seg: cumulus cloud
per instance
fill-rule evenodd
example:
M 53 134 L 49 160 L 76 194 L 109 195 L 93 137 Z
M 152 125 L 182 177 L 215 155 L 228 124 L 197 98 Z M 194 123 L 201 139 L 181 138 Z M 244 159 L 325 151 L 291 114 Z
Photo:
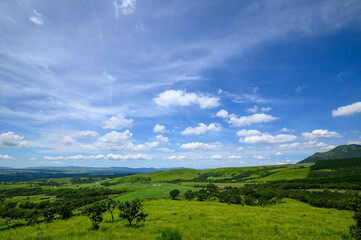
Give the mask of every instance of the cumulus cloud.
M 182 144 L 180 147 L 180 148 L 188 150 L 196 150 L 200 151 L 207 150 L 213 150 L 220 149 L 223 145 L 223 144 L 219 142 L 209 143 L 196 142 L 192 142 L 190 143 Z
M 227 122 L 233 126 L 239 127 L 244 126 L 251 125 L 257 123 L 265 123 L 279 119 L 276 117 L 263 113 L 257 113 L 252 115 L 246 116 L 238 117 L 234 114 L 229 114 L 226 110 L 222 109 L 223 110 L 218 111 L 216 115 L 217 116 L 226 119 Z
M 153 129 L 153 132 L 156 133 L 163 133 L 167 132 L 167 130 L 165 126 L 164 125 L 156 124 Z
M 78 142 L 76 140 L 69 136 L 64 136 L 62 142 L 63 144 L 68 145 L 78 145 Z
M 208 125 L 208 126 L 203 123 L 199 123 L 199 126 L 194 128 L 190 127 L 187 128 L 180 133 L 183 135 L 199 135 L 203 134 L 203 135 L 207 133 L 208 132 L 217 132 L 221 131 L 222 127 L 219 123 L 212 123 Z
M 126 119 L 123 114 L 117 114 L 117 115 L 112 117 L 109 119 L 105 121 L 105 125 L 102 127 L 105 129 L 115 129 L 120 130 L 126 127 L 128 127 L 132 125 L 133 121 L 133 119 Z
M 289 129 L 285 127 L 280 130 L 282 132 L 295 132 L 295 130 L 293 130 Z
M 109 160 L 151 160 L 151 157 L 147 155 L 143 154 L 129 155 L 122 155 L 108 154 L 106 158 Z
M 131 142 L 131 140 L 133 134 L 128 130 L 123 131 L 125 132 L 121 132 L 113 131 L 98 138 L 95 144 L 98 147 L 103 148 L 114 151 L 125 150 L 130 150 L 134 148 L 134 146 Z
M 274 155 L 278 156 L 282 156 L 284 154 L 280 152 L 278 152 Z
M 257 130 L 252 130 L 254 129 L 248 130 L 244 129 L 237 132 L 237 136 L 240 136 L 239 142 L 241 143 L 256 144 L 273 144 L 286 142 L 293 141 L 297 139 L 297 137 L 293 135 L 284 134 L 272 135 L 267 133 L 263 133 Z
M 34 9 L 33 11 L 33 15 L 30 17 L 30 21 L 38 25 L 43 25 L 43 19 L 41 14 Z
M 302 135 L 306 140 L 314 140 L 320 138 L 327 138 L 342 137 L 341 135 L 334 131 L 328 131 L 326 128 L 325 130 L 321 129 L 316 129 L 311 132 L 312 133 L 307 132 L 303 132 Z
M 206 96 L 202 94 L 198 93 L 187 93 L 186 91 L 182 90 L 168 90 L 158 94 L 157 98 L 152 99 L 156 102 L 155 103 L 161 106 L 188 106 L 192 104 L 197 104 L 203 109 L 209 108 L 213 108 L 219 106 L 219 98 Z
M 352 104 L 340 107 L 335 110 L 332 110 L 332 115 L 333 117 L 342 116 L 346 116 L 361 112 L 361 102 L 357 102 Z
M 156 138 L 158 140 L 165 143 L 169 142 L 169 139 L 166 137 L 162 135 L 157 135 Z
M 24 137 L 17 135 L 10 131 L 9 132 L 0 134 L 0 146 L 5 147 L 25 147 L 27 144 L 27 142 L 22 140 Z
M 267 112 L 272 110 L 272 108 L 270 107 L 260 107 L 256 105 L 251 108 L 246 109 L 246 112 L 250 113 L 254 113 L 252 114 L 259 112 Z
M 78 134 L 82 137 L 89 138 L 98 138 L 100 136 L 98 132 L 94 131 L 87 130 L 86 131 L 82 131 Z
M 171 157 L 166 157 L 163 159 L 173 160 L 180 161 L 185 159 L 187 157 L 183 156 L 169 156 Z
M 173 152 L 174 152 L 174 150 L 167 148 L 158 148 L 157 150 L 164 152 L 170 152 L 168 153 Z
M 312 149 L 330 150 L 334 148 L 336 147 L 334 145 L 330 145 L 322 142 L 312 141 L 308 141 L 310 142 L 303 142 L 301 143 L 299 142 L 287 144 L 282 144 L 278 146 L 279 149 L 288 150 L 295 150 Z
M 115 15 L 117 19 L 119 17 L 119 13 L 125 15 L 131 14 L 135 11 L 136 5 L 136 0 L 125 0 L 117 1 L 119 0 L 114 0 L 113 3 L 113 4 L 115 11 Z
M 8 155 L 4 155 L 0 154 L 0 160 L 10 160 L 15 158 L 13 157 Z

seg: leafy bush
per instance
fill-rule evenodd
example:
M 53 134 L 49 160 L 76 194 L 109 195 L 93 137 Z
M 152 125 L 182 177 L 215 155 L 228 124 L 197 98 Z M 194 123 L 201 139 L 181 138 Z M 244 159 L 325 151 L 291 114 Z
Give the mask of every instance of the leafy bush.
M 140 221 L 144 221 L 145 223 L 145 218 L 149 215 L 142 212 L 142 208 L 143 206 L 139 199 L 136 199 L 132 201 L 126 201 L 119 204 L 119 208 L 120 212 L 119 217 L 128 220 L 130 226 L 132 226 L 134 219 L 136 222 L 135 224 L 139 223 Z
M 177 189 L 172 190 L 170 193 L 169 193 L 173 200 L 180 194 L 180 191 Z

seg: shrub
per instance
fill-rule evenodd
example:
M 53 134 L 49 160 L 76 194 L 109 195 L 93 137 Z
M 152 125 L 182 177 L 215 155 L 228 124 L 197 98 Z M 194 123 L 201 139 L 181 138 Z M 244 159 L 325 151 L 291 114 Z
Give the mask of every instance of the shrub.
M 190 200 L 194 198 L 195 197 L 195 193 L 191 190 L 187 190 L 184 194 L 185 198 L 188 200 Z
M 139 199 L 136 199 L 132 201 L 126 201 L 119 204 L 119 208 L 120 212 L 119 217 L 128 220 L 130 226 L 132 226 L 134 220 L 136 221 L 135 224 L 139 223 L 140 221 L 144 221 L 145 223 L 145 218 L 149 215 L 142 212 L 142 208 L 143 206 Z
M 180 194 L 180 191 L 177 189 L 172 190 L 170 193 L 169 193 L 173 200 Z
M 88 217 L 91 220 L 93 229 L 99 229 L 99 224 L 103 221 L 102 212 L 103 214 L 106 210 L 105 206 L 103 202 L 97 202 L 95 203 L 87 206 L 83 209 L 82 213 Z

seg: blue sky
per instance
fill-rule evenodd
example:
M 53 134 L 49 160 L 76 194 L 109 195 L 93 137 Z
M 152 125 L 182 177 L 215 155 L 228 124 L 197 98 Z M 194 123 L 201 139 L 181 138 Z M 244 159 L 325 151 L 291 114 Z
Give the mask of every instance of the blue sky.
M 18 0 L 0 1 L 0 166 L 18 167 L 41 166 L 73 166 L 180 167 L 205 168 L 295 163 L 318 151 L 326 151 L 342 144 L 361 143 L 361 5 L 358 0 L 300 1 L 164 1 L 120 0 L 98 1 L 44 1 Z

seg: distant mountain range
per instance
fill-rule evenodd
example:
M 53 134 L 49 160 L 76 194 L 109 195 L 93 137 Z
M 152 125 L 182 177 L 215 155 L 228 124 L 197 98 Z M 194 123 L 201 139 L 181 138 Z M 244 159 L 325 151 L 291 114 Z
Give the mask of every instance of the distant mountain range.
M 343 159 L 361 157 L 361 145 L 352 144 L 350 145 L 341 145 L 329 151 L 320 153 L 321 152 L 318 152 L 307 158 L 299 162 L 300 163 L 311 163 L 315 162 L 319 160 Z

